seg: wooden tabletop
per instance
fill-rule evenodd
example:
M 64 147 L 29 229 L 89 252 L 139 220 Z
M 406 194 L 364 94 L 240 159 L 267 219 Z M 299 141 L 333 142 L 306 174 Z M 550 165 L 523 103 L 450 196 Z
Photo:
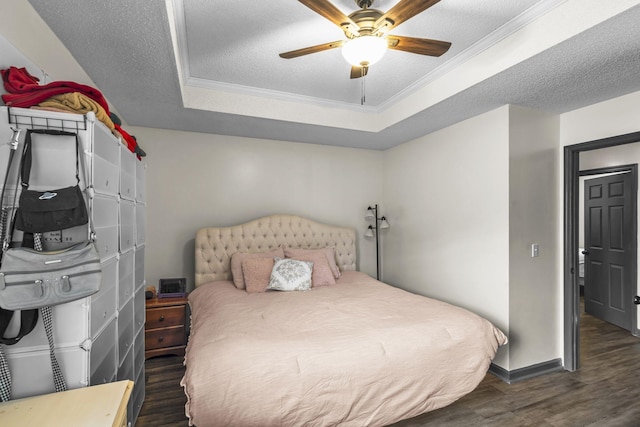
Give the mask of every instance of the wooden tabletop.
M 126 419 L 127 404 L 133 388 L 133 381 L 124 381 L 111 383 L 26 398 L 0 403 L 0 426 L 7 426 L 77 427 L 120 427 L 123 419 Z
M 182 305 L 186 305 L 188 302 L 188 297 L 175 297 L 157 298 L 157 297 L 147 300 L 145 304 L 147 308 L 156 308 L 169 306 Z

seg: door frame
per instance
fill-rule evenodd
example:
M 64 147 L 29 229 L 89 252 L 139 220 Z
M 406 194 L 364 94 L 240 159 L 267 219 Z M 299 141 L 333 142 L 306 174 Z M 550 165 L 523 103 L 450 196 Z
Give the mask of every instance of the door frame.
M 633 254 L 633 262 L 631 270 L 630 268 L 634 296 L 637 292 L 638 272 L 638 192 L 638 163 L 616 166 L 599 168 L 579 171 L 579 177 L 583 177 L 614 173 L 629 173 L 631 177 L 631 191 L 633 202 L 631 208 L 632 216 L 632 220 L 631 232 L 633 236 L 632 248 Z M 638 336 L 638 327 L 637 309 L 632 304 L 631 315 L 631 327 L 630 332 L 634 335 Z M 586 240 L 586 232 L 585 234 L 585 242 Z
M 640 142 L 640 131 L 627 134 L 590 141 L 567 146 L 564 147 L 564 256 L 564 266 L 563 270 L 564 282 L 564 369 L 571 371 L 578 370 L 580 353 L 579 340 L 579 331 L 580 305 L 578 279 L 578 252 L 579 200 L 579 153 L 585 151 L 589 151 L 621 145 Z M 632 327 L 632 333 L 638 337 L 637 318 Z M 637 307 L 633 316 L 637 317 Z

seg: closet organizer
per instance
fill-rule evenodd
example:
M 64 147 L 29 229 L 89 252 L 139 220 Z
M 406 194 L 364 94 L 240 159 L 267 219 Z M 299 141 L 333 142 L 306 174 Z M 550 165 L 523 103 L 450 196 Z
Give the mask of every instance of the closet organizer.
M 129 425 L 133 425 L 142 405 L 145 393 L 144 357 L 145 285 L 144 253 L 145 249 L 145 165 L 91 113 L 83 115 L 17 108 L 0 107 L 0 137 L 8 142 L 12 136 L 11 128 L 48 128 L 78 133 L 85 173 L 81 173 L 81 188 L 87 188 L 87 206 L 92 217 L 96 235 L 96 243 L 101 259 L 103 278 L 101 290 L 92 297 L 53 307 L 53 315 L 56 355 L 69 389 L 128 379 L 134 381 L 135 387 L 128 408 Z M 36 328 L 15 346 L 4 346 L 13 383 L 12 392 L 13 399 L 54 392 L 47 340 L 41 318 Z M 61 181 L 72 175 L 64 169 L 71 158 L 70 167 L 75 168 L 75 147 L 64 143 L 59 146 L 52 140 L 37 158 L 38 148 L 34 148 L 31 188 L 36 189 L 41 186 L 60 188 L 70 184 Z M 79 237 L 72 232 L 45 236 L 45 242 L 54 245 L 88 237 L 88 229 L 84 227 Z M 0 144 L 0 174 L 5 175 L 9 153 L 9 144 Z M 25 132 L 23 132 L 12 168 L 17 169 Z M 16 190 L 14 179 L 7 187 L 8 200 L 12 200 Z

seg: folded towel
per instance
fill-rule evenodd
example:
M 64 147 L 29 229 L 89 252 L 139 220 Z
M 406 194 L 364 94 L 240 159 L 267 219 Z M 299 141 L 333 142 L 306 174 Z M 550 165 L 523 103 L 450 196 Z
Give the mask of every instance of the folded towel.
M 39 107 L 48 108 L 55 108 L 59 110 L 63 110 L 74 113 L 85 114 L 89 112 L 94 112 L 98 120 L 102 122 L 111 130 L 115 129 L 114 123 L 110 118 L 108 113 L 99 104 L 89 97 L 78 92 L 72 92 L 53 96 L 38 104 Z

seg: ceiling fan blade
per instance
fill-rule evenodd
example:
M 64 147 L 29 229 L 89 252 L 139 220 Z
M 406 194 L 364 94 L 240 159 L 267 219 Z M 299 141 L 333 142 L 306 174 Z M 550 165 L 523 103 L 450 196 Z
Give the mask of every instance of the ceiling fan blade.
M 359 28 L 357 24 L 334 5 L 327 0 L 298 0 L 303 4 L 314 11 L 335 24 L 344 30 L 348 30 L 352 35 L 359 35 Z
M 350 78 L 353 79 L 360 78 L 367 75 L 368 71 L 368 67 L 351 66 Z
M 451 45 L 450 42 L 428 39 L 391 35 L 387 37 L 389 48 L 418 54 L 438 57 L 447 52 Z
M 422 12 L 440 1 L 441 0 L 400 0 L 397 4 L 388 11 L 375 22 L 374 27 L 380 31 L 387 32 L 407 20 Z
M 278 54 L 281 58 L 290 59 L 323 51 L 339 47 L 343 45 L 345 41 L 339 40 L 341 41 L 336 41 L 319 45 L 304 48 L 282 53 Z

